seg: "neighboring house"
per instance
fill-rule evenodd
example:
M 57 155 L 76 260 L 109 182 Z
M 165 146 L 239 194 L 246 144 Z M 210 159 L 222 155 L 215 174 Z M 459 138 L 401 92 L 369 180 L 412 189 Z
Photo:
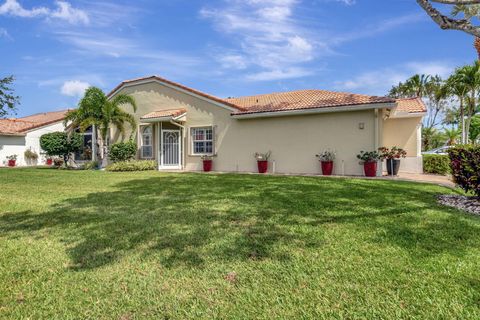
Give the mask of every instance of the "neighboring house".
M 21 118 L 11 119 L 0 119 L 0 166 L 6 166 L 6 156 L 17 155 L 17 166 L 33 165 L 46 163 L 40 147 L 40 137 L 44 134 L 52 132 L 61 131 L 65 129 L 63 122 L 67 110 L 60 111 L 41 113 Z M 37 163 L 28 163 L 24 157 L 24 152 L 29 149 L 36 152 L 39 156 Z
M 421 143 L 421 121 L 427 109 L 420 99 L 408 99 L 396 100 L 391 98 L 317 90 L 304 90 L 225 99 L 221 99 L 156 76 L 121 82 L 109 95 L 110 99 L 120 93 L 132 95 L 135 99 L 139 108 L 134 115 L 138 123 L 136 134 L 139 146 L 138 159 L 156 159 L 159 169 L 176 169 L 190 171 L 201 171 L 201 155 L 214 155 L 214 170 L 229 172 L 256 172 L 256 162 L 253 156 L 255 152 L 272 152 L 270 171 L 279 173 L 306 174 L 318 174 L 321 170 L 315 154 L 325 149 L 335 150 L 337 154 L 334 174 L 363 175 L 363 170 L 355 156 L 362 150 L 374 150 L 381 146 L 396 146 L 406 149 L 409 158 L 402 160 L 401 171 L 422 172 Z M 113 129 L 111 133 L 112 143 L 120 140 L 120 134 Z M 126 112 L 132 111 L 125 107 Z

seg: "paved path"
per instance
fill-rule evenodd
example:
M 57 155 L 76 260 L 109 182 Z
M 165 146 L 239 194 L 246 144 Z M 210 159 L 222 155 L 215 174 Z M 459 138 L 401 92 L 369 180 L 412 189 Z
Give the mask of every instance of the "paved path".
M 406 173 L 401 173 L 396 177 L 385 176 L 380 179 L 403 180 L 421 182 L 436 184 L 452 188 L 456 187 L 450 176 L 437 175 L 431 174 L 426 174 Z

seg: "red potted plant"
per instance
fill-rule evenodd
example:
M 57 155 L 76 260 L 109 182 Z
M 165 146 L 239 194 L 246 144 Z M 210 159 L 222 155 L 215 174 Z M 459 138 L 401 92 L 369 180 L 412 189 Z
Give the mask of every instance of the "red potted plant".
M 203 162 L 203 171 L 206 172 L 210 172 L 212 170 L 212 166 L 213 162 L 212 156 L 207 155 L 203 155 L 201 158 Z
M 374 177 L 376 176 L 377 168 L 377 163 L 380 158 L 379 152 L 375 151 L 367 152 L 361 151 L 357 156 L 357 158 L 361 160 L 361 165 L 363 163 L 365 176 L 370 177 Z
M 266 173 L 268 170 L 268 160 L 271 154 L 270 150 L 266 153 L 255 153 L 254 156 L 257 161 L 258 171 L 260 173 Z
M 334 162 L 336 154 L 334 151 L 326 150 L 321 153 L 316 155 L 319 159 L 321 163 L 322 174 L 326 176 L 328 176 L 332 175 L 333 170 L 334 166 Z
M 17 155 L 11 155 L 6 157 L 8 161 L 8 166 L 11 167 L 15 167 L 16 165 Z
M 46 159 L 46 165 L 51 166 L 53 163 L 53 159 L 49 157 Z
M 405 158 L 407 154 L 407 152 L 403 149 L 395 146 L 390 149 L 385 147 L 383 147 L 379 148 L 380 156 L 382 160 L 386 159 L 386 163 L 388 175 L 398 175 L 398 173 L 400 166 L 400 158 Z

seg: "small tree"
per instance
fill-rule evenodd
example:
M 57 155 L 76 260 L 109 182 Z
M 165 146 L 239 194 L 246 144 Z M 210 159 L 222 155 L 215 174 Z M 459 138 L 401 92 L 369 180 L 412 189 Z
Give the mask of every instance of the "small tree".
M 81 149 L 83 143 L 81 135 L 77 133 L 73 133 L 70 135 L 65 132 L 55 132 L 51 133 L 45 134 L 40 137 L 40 143 L 41 149 L 43 149 L 48 156 L 58 156 L 63 158 L 65 166 L 67 165 L 70 158 L 71 154 Z
M 134 159 L 137 153 L 137 145 L 136 143 L 132 141 L 127 141 L 129 142 L 122 142 L 111 145 L 109 153 L 109 157 L 113 162 L 126 161 Z
M 0 80 L 0 118 L 4 117 L 10 113 L 15 113 L 16 107 L 19 103 L 19 97 L 14 94 L 14 91 L 11 86 L 15 80 L 13 76 L 9 76 Z

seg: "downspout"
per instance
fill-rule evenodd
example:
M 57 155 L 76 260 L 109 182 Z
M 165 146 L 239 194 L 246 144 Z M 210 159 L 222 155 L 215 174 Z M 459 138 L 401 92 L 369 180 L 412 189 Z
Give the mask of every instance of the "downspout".
M 379 113 L 378 109 L 375 109 L 374 112 L 374 147 L 375 151 L 377 151 L 379 147 L 379 122 L 378 124 L 379 118 Z M 381 176 L 382 170 L 382 162 L 380 162 L 377 168 L 377 176 Z

